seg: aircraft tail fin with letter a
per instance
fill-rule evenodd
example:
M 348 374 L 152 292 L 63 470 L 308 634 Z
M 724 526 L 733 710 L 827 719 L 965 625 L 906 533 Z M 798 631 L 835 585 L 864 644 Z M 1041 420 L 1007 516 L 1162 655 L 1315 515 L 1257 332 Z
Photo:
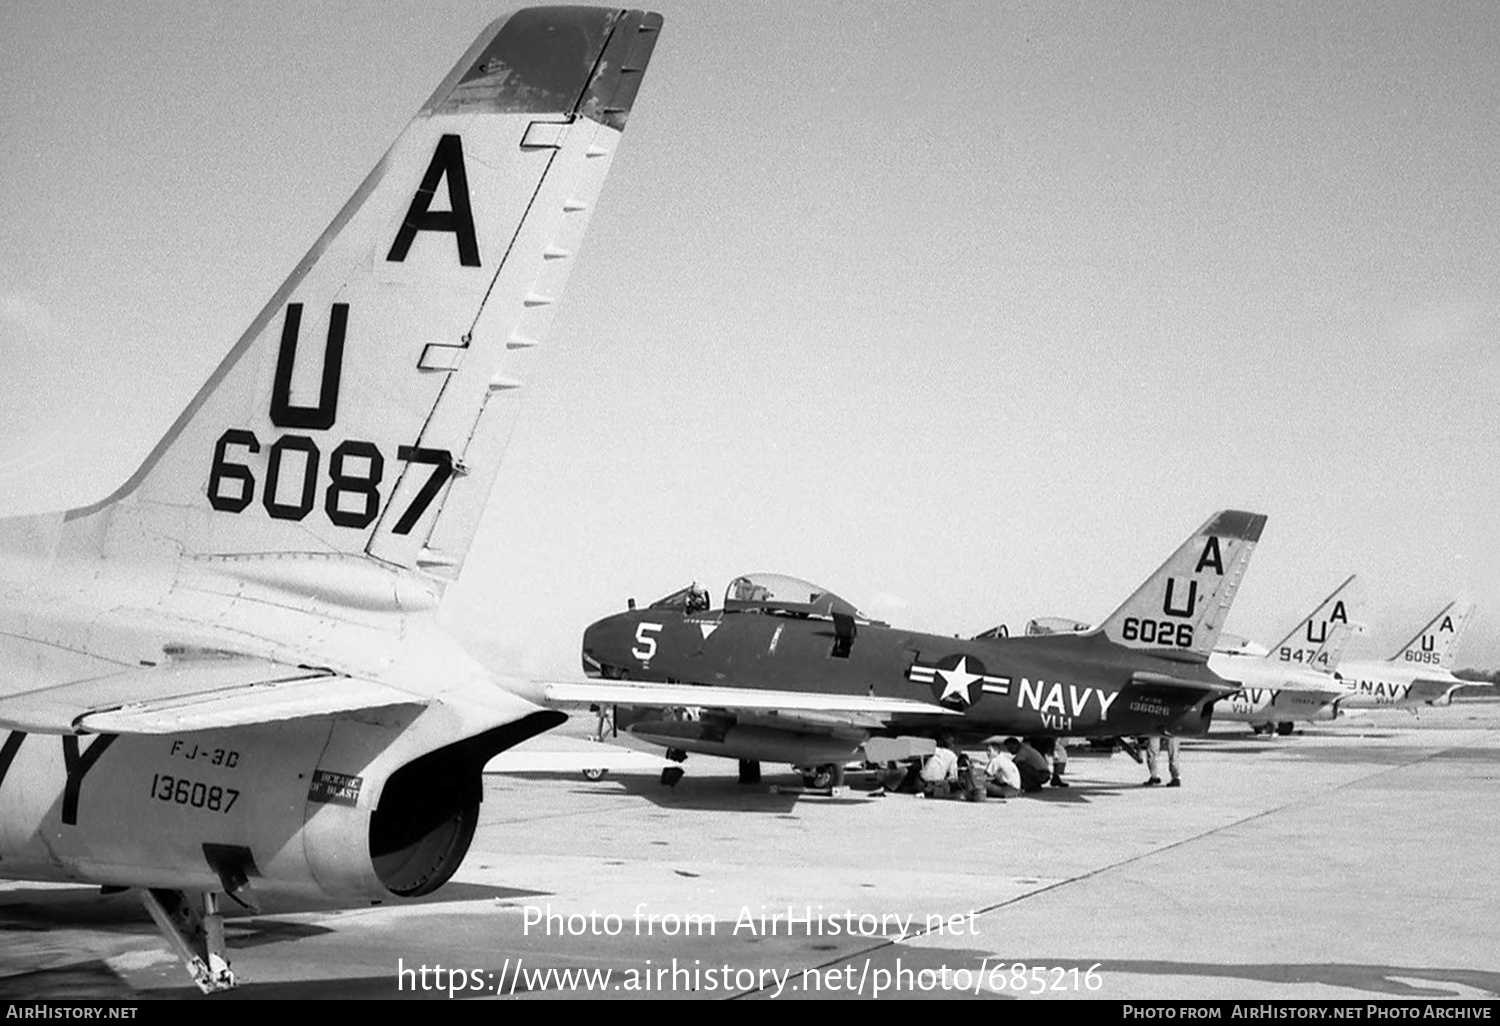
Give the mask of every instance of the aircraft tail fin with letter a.
M 1358 613 L 1363 608 L 1364 597 L 1362 584 L 1355 575 L 1351 575 L 1264 656 L 1266 660 L 1301 664 L 1317 670 L 1332 671 L 1337 668 L 1349 640 L 1358 628 Z
M 65 515 L 71 550 L 122 558 L 162 549 L 188 557 L 251 559 L 294 554 L 300 559 L 367 563 L 449 579 L 457 575 L 492 487 L 536 345 L 544 338 L 661 27 L 661 16 L 640 11 L 541 6 L 518 11 L 488 27 L 434 93 L 139 468 L 113 496 Z
M 1267 519 L 1265 515 L 1227 509 L 1211 516 L 1129 599 L 1096 629 L 1118 645 L 1187 661 L 1204 662 L 1212 652 L 1248 562 Z
M 1454 601 L 1447 605 L 1406 644 L 1391 657 L 1389 662 L 1405 666 L 1424 666 L 1451 670 L 1457 645 L 1473 607 L 1470 602 Z

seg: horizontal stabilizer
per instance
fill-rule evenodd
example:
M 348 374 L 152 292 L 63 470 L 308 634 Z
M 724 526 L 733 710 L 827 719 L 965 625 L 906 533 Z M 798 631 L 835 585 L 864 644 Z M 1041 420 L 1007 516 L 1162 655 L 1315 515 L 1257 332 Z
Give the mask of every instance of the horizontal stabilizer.
M 1226 683 L 1216 684 L 1206 681 L 1181 678 L 1165 674 L 1146 671 L 1138 671 L 1131 674 L 1130 685 L 1143 688 L 1166 689 L 1180 700 L 1190 694 L 1194 696 L 1193 701 L 1206 695 L 1219 694 L 1229 694 L 1239 690 L 1239 685 Z
M 0 700 L 0 726 L 13 730 L 50 734 L 116 733 L 121 734 L 163 734 L 202 731 L 397 705 L 423 705 L 428 700 L 389 686 L 333 674 L 325 670 L 290 666 L 265 660 L 230 657 L 186 660 L 27 692 Z
M 656 773 L 677 764 L 661 756 L 608 744 L 588 744 L 576 750 L 538 750 L 528 747 L 510 749 L 495 756 L 484 766 L 484 772 L 493 774 L 556 773 L 576 774 L 594 770 L 601 770 L 616 773 Z
M 672 684 L 639 684 L 619 682 L 556 682 L 543 685 L 545 700 L 552 704 L 607 704 L 654 707 L 677 707 L 681 706 L 770 711 L 787 710 L 858 713 L 876 715 L 911 714 L 942 714 L 960 716 L 960 712 L 930 703 L 905 699 L 870 696 Z
M 1465 682 L 1455 683 L 1451 681 L 1417 679 L 1411 684 L 1406 696 L 1407 705 L 1418 703 L 1435 706 L 1447 706 L 1451 704 L 1453 693 L 1464 686 L 1483 682 Z

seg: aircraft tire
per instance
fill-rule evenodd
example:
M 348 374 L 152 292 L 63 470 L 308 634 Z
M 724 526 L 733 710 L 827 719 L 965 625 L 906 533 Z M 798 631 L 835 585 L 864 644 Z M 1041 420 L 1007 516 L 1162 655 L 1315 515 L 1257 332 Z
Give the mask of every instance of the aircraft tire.
M 803 772 L 803 778 L 805 786 L 810 789 L 821 790 L 836 786 L 842 774 L 837 771 L 841 768 L 830 764 L 824 764 Z
M 1284 721 L 1277 724 L 1275 729 L 1277 734 L 1281 736 L 1289 736 L 1293 734 L 1295 725 L 1290 721 Z
M 739 763 L 739 770 L 738 781 L 742 784 L 759 784 L 761 780 L 761 766 L 759 760 L 749 760 L 741 759 Z
M 671 787 L 675 787 L 684 776 L 684 770 L 680 767 L 674 766 L 665 768 L 661 771 L 661 783 L 666 786 Z
M 592 782 L 596 782 L 603 779 L 607 775 L 607 770 L 603 768 L 590 768 L 582 770 L 582 774 L 585 779 Z

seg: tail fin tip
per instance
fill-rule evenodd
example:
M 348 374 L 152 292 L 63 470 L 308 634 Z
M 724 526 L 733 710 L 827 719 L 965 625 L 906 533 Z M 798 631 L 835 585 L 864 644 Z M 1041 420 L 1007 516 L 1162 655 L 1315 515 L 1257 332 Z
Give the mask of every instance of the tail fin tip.
M 1243 540 L 1252 543 L 1258 542 L 1268 518 L 1267 515 L 1235 510 L 1224 510 L 1215 515 L 1200 533 Z

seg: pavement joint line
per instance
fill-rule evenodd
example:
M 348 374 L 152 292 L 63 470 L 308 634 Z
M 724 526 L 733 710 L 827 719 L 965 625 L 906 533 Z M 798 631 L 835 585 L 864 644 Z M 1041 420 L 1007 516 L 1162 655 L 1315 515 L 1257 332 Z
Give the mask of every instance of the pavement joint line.
M 1442 745 L 1406 762 L 1380 768 L 1314 795 L 1294 800 L 1150 850 L 1047 885 L 981 908 L 969 910 L 971 915 L 986 914 L 1099 875 L 1264 817 L 1324 798 L 1351 786 L 1428 761 L 1448 751 L 1481 743 L 1500 735 L 1500 731 L 1489 730 L 1467 743 Z M 803 969 L 804 973 L 815 972 L 892 947 L 901 942 L 926 936 L 935 930 L 925 927 L 921 930 L 894 940 L 883 940 L 868 947 Z M 730 1000 L 754 996 L 769 988 L 760 987 L 731 996 Z

